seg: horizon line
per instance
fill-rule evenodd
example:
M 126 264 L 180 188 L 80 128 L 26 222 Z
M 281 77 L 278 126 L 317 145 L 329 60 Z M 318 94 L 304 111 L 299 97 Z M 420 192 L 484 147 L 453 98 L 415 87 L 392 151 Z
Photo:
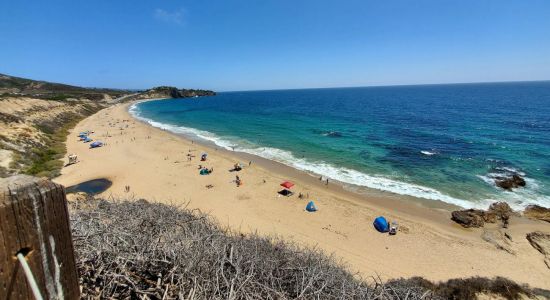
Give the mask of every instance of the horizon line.
M 517 83 L 525 83 L 546 82 L 550 82 L 550 79 L 539 79 L 535 80 L 520 80 L 498 81 L 491 81 L 469 82 L 461 82 L 439 83 L 424 83 L 402 84 L 391 84 L 369 85 L 347 86 L 320 87 L 287 88 L 263 89 L 241 90 L 229 90 L 215 91 L 220 93 L 229 92 L 245 92 L 268 91 L 281 91 L 302 90 L 325 89 L 336 89 L 359 88 L 366 88 L 389 87 L 400 87 L 423 86 L 446 85 L 464 85 L 487 84 L 494 84 Z
M 514 83 L 545 82 L 550 82 L 550 79 L 536 79 L 534 80 L 516 80 L 494 81 L 464 82 L 419 83 L 403 84 L 388 84 L 366 85 L 339 86 L 317 87 L 282 88 L 264 89 L 236 90 L 219 90 L 221 91 L 212 90 L 212 91 L 221 93 L 228 92 L 246 92 L 269 91 L 281 91 L 302 90 L 325 89 L 336 89 L 359 88 L 395 87 L 427 86 L 440 85 L 462 85 L 485 84 Z M 21 75 L 9 75 L 5 73 L 0 73 L 0 75 L 45 82 L 58 84 L 71 85 L 77 87 L 93 89 L 109 89 L 127 91 L 144 91 L 161 86 L 166 86 L 166 84 L 162 85 L 152 86 L 148 88 L 131 88 L 107 87 L 76 85 L 68 83 L 63 83 L 55 81 L 51 81 L 42 79 L 33 79 L 26 77 L 21 77 Z M 187 87 L 180 87 L 174 86 L 179 89 L 203 89 L 205 88 Z

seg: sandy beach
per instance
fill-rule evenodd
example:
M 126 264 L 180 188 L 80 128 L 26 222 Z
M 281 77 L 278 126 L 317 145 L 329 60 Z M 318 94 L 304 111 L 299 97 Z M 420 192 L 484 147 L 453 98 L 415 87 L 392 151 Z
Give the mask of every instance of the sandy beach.
M 491 277 L 501 276 L 539 288 L 550 288 L 550 270 L 544 263 L 544 257 L 527 242 L 526 233 L 538 230 L 550 232 L 550 224 L 517 217 L 511 219 L 509 233 L 512 238 L 510 246 L 514 254 L 499 249 L 481 238 L 484 229 L 464 229 L 450 220 L 451 206 L 434 201 L 417 199 L 374 191 L 364 194 L 353 193 L 332 182 L 327 185 L 310 175 L 280 164 L 241 153 L 237 153 L 198 143 L 148 125 L 134 119 L 128 112 L 129 104 L 120 104 L 107 108 L 80 122 L 67 138 L 67 152 L 78 155 L 79 163 L 63 168 L 62 175 L 54 180 L 66 186 L 97 178 L 108 178 L 114 184 L 101 196 L 125 199 L 141 199 L 187 206 L 210 214 L 222 225 L 244 232 L 256 231 L 262 234 L 275 235 L 308 247 L 318 247 L 342 260 L 348 268 L 364 277 L 379 276 L 385 279 L 400 277 L 422 276 L 430 280 L 443 280 L 460 277 L 481 276 Z M 395 236 L 376 232 L 372 225 L 373 219 L 380 215 L 398 222 L 401 228 Z M 89 145 L 78 141 L 77 133 L 86 130 L 95 131 L 90 137 L 107 143 L 104 147 L 89 150 Z M 293 181 L 295 194 L 289 198 L 276 193 L 282 188 L 278 185 L 285 180 Z M 310 200 L 314 200 L 319 210 L 314 213 L 305 212 L 305 206 Z M 198 164 L 214 170 L 210 175 L 199 176 Z M 239 172 L 229 172 L 239 160 L 246 166 Z M 234 181 L 237 174 L 245 183 L 238 187 Z M 207 162 L 200 162 L 200 156 L 204 152 L 208 153 Z M 297 198 L 299 193 L 306 195 L 304 199 Z M 188 154 L 193 154 L 192 160 L 188 161 Z

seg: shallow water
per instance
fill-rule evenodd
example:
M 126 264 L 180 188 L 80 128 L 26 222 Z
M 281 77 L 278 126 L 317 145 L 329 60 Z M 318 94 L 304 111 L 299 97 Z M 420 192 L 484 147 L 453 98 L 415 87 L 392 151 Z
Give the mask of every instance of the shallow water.
M 103 178 L 99 178 L 101 179 L 96 179 L 83 182 L 66 188 L 66 194 L 72 193 L 83 192 L 92 195 L 98 194 L 103 192 L 109 188 L 113 184 L 110 180 Z
M 221 93 L 217 96 L 194 99 L 177 99 L 143 102 L 130 108 L 133 114 L 155 126 L 194 138 L 205 139 L 225 148 L 262 156 L 311 173 L 320 174 L 345 183 L 428 199 L 436 199 L 466 207 L 485 207 L 489 201 L 504 200 L 518 208 L 533 203 L 550 206 L 550 81 L 521 83 L 471 84 L 269 91 Z M 521 173 L 527 179 L 527 188 L 509 192 L 495 187 L 493 177 L 513 172 Z

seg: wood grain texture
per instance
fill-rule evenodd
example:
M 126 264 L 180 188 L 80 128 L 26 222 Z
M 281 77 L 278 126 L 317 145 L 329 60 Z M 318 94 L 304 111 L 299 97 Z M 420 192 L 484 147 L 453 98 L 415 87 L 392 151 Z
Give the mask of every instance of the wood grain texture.
M 34 299 L 32 293 L 22 269 L 15 256 L 19 252 L 24 253 L 44 299 L 79 299 L 79 293 L 78 278 L 71 235 L 69 218 L 64 187 L 49 181 L 23 175 L 18 175 L 8 178 L 0 179 L 0 299 Z

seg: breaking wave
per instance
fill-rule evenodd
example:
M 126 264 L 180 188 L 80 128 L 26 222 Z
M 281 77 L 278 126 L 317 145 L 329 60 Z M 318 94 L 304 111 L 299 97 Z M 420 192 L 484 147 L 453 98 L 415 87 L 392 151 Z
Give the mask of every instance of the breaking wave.
M 213 143 L 218 146 L 228 150 L 234 150 L 254 155 L 284 164 L 291 167 L 317 175 L 321 174 L 325 177 L 347 184 L 375 189 L 388 192 L 432 200 L 438 200 L 468 208 L 486 208 L 490 202 L 485 201 L 475 202 L 455 198 L 444 194 L 432 188 L 396 180 L 379 175 L 369 175 L 349 168 L 337 167 L 325 162 L 311 161 L 304 158 L 297 158 L 289 151 L 268 147 L 261 147 L 246 141 L 230 137 L 222 138 L 210 132 L 182 126 L 178 126 L 155 121 L 141 116 L 139 110 L 135 104 L 128 110 L 134 117 L 155 127 L 175 133 L 194 138 L 199 138 Z

